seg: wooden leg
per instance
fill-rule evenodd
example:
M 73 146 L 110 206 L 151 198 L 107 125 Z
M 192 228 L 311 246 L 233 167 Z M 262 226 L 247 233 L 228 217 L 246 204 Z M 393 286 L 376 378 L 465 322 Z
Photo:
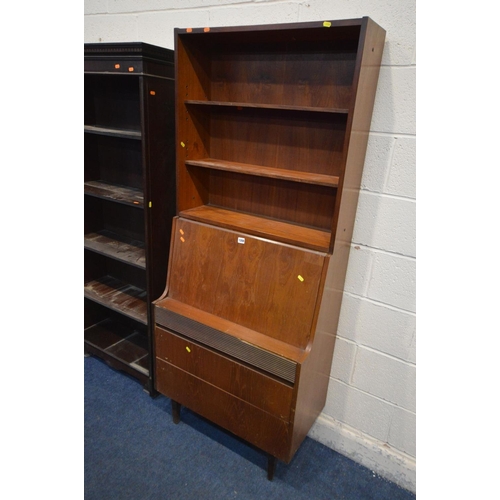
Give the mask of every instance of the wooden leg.
M 174 424 L 178 424 L 180 421 L 180 410 L 181 406 L 180 403 L 176 402 L 172 400 L 171 402 L 172 404 L 172 415 Z
M 272 456 L 273 455 L 268 455 L 267 475 L 268 480 L 272 481 L 273 479 L 277 461 L 276 457 Z

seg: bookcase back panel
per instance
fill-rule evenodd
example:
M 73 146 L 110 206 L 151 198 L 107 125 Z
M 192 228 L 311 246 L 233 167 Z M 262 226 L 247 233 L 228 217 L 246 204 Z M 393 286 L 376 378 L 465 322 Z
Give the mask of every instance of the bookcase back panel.
M 349 106 L 355 64 L 356 48 L 347 49 L 336 47 L 335 42 L 329 44 L 313 42 L 298 44 L 292 42 L 269 45 L 262 44 L 252 45 L 240 45 L 236 50 L 229 45 L 213 48 L 212 57 L 210 98 L 213 100 L 285 105 L 292 103 L 298 106 L 345 108 Z
M 133 299 L 127 292 L 127 286 L 131 286 L 146 290 L 146 277 L 142 270 L 105 256 L 97 254 L 86 249 L 84 252 L 85 272 L 85 282 L 93 280 L 101 280 L 104 276 L 112 277 L 124 284 L 122 292 L 123 292 L 122 300 Z
M 85 234 L 93 232 L 100 232 L 104 231 L 114 233 L 117 237 L 122 236 L 123 238 L 136 240 L 145 242 L 144 211 L 133 207 L 122 204 L 118 204 L 92 197 L 86 197 L 84 205 L 84 216 Z
M 141 141 L 95 134 L 87 134 L 85 140 L 85 149 L 84 153 L 85 169 L 85 181 L 93 181 L 98 180 L 134 188 L 141 189 L 143 185 L 142 156 L 142 148 Z
M 210 107 L 210 157 L 219 159 L 264 166 L 332 175 L 339 175 L 342 163 L 342 152 L 345 134 L 346 117 L 342 115 L 333 115 L 326 113 L 317 113 L 246 108 L 222 108 Z
M 250 176 L 228 172 L 210 171 L 209 204 L 211 205 L 279 220 L 326 230 L 331 230 L 332 214 L 335 203 L 335 189 L 327 187 Z
M 85 125 L 139 131 L 141 122 L 140 115 L 139 80 L 136 76 L 106 75 L 86 75 L 84 90 L 84 119 Z
M 168 286 L 168 297 L 298 347 L 305 348 L 310 337 L 315 315 L 317 297 L 321 283 L 325 254 L 306 250 L 179 218 L 175 223 L 173 247 Z

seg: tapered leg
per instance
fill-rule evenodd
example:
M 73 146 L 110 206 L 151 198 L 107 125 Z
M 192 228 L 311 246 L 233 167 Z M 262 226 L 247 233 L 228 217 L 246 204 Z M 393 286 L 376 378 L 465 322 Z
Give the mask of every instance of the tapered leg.
M 277 461 L 276 457 L 272 456 L 273 455 L 268 455 L 268 456 L 267 477 L 271 482 L 273 479 Z
M 172 404 L 172 415 L 174 424 L 178 424 L 180 421 L 180 410 L 181 406 L 180 403 L 176 402 L 172 400 L 171 402 Z

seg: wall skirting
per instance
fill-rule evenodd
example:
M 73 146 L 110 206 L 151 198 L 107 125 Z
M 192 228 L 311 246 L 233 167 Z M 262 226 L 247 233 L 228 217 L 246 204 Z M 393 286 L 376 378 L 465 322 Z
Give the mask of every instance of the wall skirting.
M 404 454 L 384 443 L 361 433 L 360 432 L 325 415 L 320 415 L 308 434 L 310 438 L 315 440 L 370 469 L 377 474 L 395 483 L 404 488 L 416 493 L 416 459 Z

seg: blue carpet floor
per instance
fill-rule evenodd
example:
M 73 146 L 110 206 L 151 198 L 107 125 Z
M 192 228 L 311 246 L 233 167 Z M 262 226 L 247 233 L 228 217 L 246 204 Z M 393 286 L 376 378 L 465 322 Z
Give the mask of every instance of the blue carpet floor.
M 256 500 L 264 499 L 385 500 L 414 500 L 415 495 L 380 477 L 364 467 L 307 437 L 289 465 L 278 461 L 273 481 L 267 480 L 267 459 L 263 453 L 222 430 L 185 408 L 181 409 L 181 422 L 176 426 L 172 421 L 170 400 L 161 395 L 152 399 L 136 380 L 112 369 L 97 358 L 87 357 L 85 362 L 85 500 L 92 500 L 185 500 L 223 500 L 227 499 Z

